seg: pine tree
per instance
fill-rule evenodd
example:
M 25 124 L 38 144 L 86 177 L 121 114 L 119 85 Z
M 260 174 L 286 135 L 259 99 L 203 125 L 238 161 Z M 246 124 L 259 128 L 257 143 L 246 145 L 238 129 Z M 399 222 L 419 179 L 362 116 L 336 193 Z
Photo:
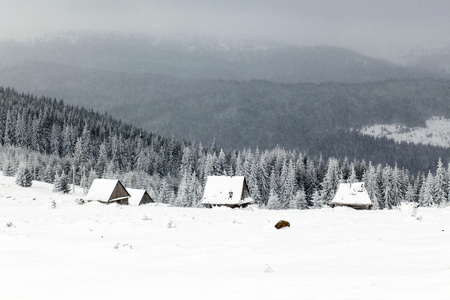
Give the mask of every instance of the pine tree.
M 16 184 L 23 187 L 31 187 L 32 185 L 32 174 L 28 166 L 24 165 L 20 165 L 17 172 L 16 177 Z
M 380 197 L 380 192 L 378 188 L 377 179 L 377 175 L 375 167 L 370 163 L 365 173 L 364 174 L 364 180 L 366 188 L 372 203 L 372 209 L 380 209 L 380 205 L 379 201 Z
M 420 183 L 421 182 L 420 186 L 419 193 L 418 201 L 421 206 L 424 202 L 425 193 L 426 185 L 426 177 L 427 176 L 423 175 L 421 177 Z
M 51 153 L 59 157 L 61 153 L 61 128 L 55 123 L 53 123 L 51 132 L 50 145 L 51 149 Z M 37 129 L 33 129 L 33 131 L 35 130 Z M 35 137 L 38 138 L 39 140 L 39 137 Z
M 69 180 L 67 176 L 64 171 L 63 171 L 61 175 L 60 175 L 57 173 L 56 173 L 54 181 L 54 187 L 53 191 L 55 192 L 68 193 L 70 192 L 70 187 Z
M 113 161 L 111 160 L 104 172 L 102 176 L 102 178 L 109 179 L 115 179 L 116 177 L 116 167 Z
M 187 170 L 184 170 L 183 175 L 179 183 L 177 196 L 174 202 L 175 206 L 186 207 L 190 207 L 192 204 L 192 200 L 190 197 L 189 189 L 190 177 Z
M 393 194 L 392 189 L 393 191 L 392 184 L 392 172 L 391 167 L 387 166 L 383 169 L 383 187 L 385 203 L 385 208 L 390 209 L 392 209 L 396 204 L 396 198 L 395 200 Z
M 272 172 L 270 180 L 270 186 L 269 197 L 267 201 L 266 208 L 271 209 L 282 209 L 282 205 L 279 198 L 277 190 L 278 190 L 278 186 L 275 174 L 276 173 Z
M 168 198 L 169 189 L 168 185 L 167 180 L 166 178 L 163 178 L 160 183 L 157 200 L 158 200 L 158 202 L 169 204 L 169 196 Z
M 78 166 L 83 163 L 83 150 L 82 141 L 80 137 L 78 137 L 75 145 L 74 154 L 74 161 L 77 166 Z
M 40 152 L 44 150 L 41 144 L 42 136 L 42 124 L 40 123 L 40 119 L 36 117 L 36 118 L 32 120 L 32 124 L 31 143 L 31 148 L 35 151 Z
M 349 177 L 347 181 L 348 183 L 352 183 L 357 182 L 357 177 L 355 167 L 353 163 L 350 166 L 350 170 L 351 172 Z
M 51 164 L 49 163 L 48 162 L 44 171 L 44 175 L 43 177 L 44 181 L 48 183 L 52 183 L 54 182 L 54 178 L 55 174 Z
M 97 161 L 95 165 L 96 173 L 102 175 L 106 170 L 108 163 L 109 160 L 108 155 L 107 146 L 105 141 L 102 141 L 102 142 L 99 147 Z
M 268 161 L 267 152 L 261 155 L 260 167 L 261 171 L 260 186 L 261 192 L 260 190 L 261 200 L 262 201 L 264 205 L 267 198 L 268 199 L 270 191 L 270 166 Z
M 337 159 L 333 158 L 329 158 L 328 166 L 326 174 L 323 181 L 321 194 L 322 198 L 322 203 L 324 204 L 328 204 L 333 198 L 338 187 L 338 186 L 340 179 L 339 163 Z
M 435 203 L 438 205 L 444 205 L 447 203 L 448 195 L 448 184 L 446 171 L 441 160 L 441 158 L 439 158 L 436 172 L 435 181 L 435 186 L 436 192 Z
M 282 201 L 284 208 L 284 209 L 288 208 L 290 203 L 293 199 L 295 195 L 296 189 L 296 181 L 295 176 L 296 172 L 295 165 L 292 160 L 290 160 L 288 165 L 287 166 L 286 179 L 285 177 L 284 184 L 282 194 L 283 199 Z
M 260 171 L 258 160 L 258 158 L 255 156 L 252 161 L 250 172 L 247 183 L 248 183 L 248 186 L 251 197 L 254 199 L 255 203 L 261 203 L 261 198 L 260 189 L 258 184 L 260 176 L 259 177 Z
M 268 209 L 282 209 L 282 204 L 281 206 L 280 200 L 276 192 L 272 189 L 271 189 L 269 194 L 269 198 L 266 207 Z
M 404 199 L 404 189 L 402 175 L 400 171 L 397 166 L 396 164 L 395 166 L 391 173 L 391 206 L 394 207 L 400 205 L 401 203 Z
M 10 158 L 6 158 L 3 162 L 2 168 L 3 170 L 3 175 L 13 177 L 16 172 L 15 167 L 14 169 L 14 164 L 11 160 Z
M 227 176 L 228 174 L 227 169 L 227 162 L 225 153 L 222 148 L 219 153 L 218 157 L 216 161 L 215 172 L 218 175 L 223 175 Z
M 379 208 L 382 209 L 386 208 L 386 202 L 384 186 L 383 169 L 382 165 L 378 163 L 376 170 L 376 189 Z
M 18 113 L 15 128 L 15 140 L 18 146 L 20 147 L 27 148 L 28 141 L 29 141 L 27 132 L 30 132 L 27 127 L 26 120 L 26 111 L 22 112 L 24 113 Z
M 436 188 L 435 179 L 431 172 L 430 170 L 427 176 L 425 184 L 424 182 L 424 187 L 423 198 L 421 204 L 421 206 L 425 206 L 427 207 L 435 205 L 436 192 Z
M 94 180 L 98 178 L 96 171 L 94 168 L 91 168 L 89 174 L 87 182 L 87 188 L 90 188 Z
M 4 145 L 7 146 L 14 145 L 15 143 L 14 121 L 13 118 L 14 118 L 12 114 L 10 109 L 8 109 L 6 119 L 4 133 L 3 141 L 4 139 Z
M 416 199 L 416 192 L 413 184 L 409 183 L 407 189 L 405 196 L 405 200 L 408 202 L 413 203 L 417 202 Z
M 92 154 L 91 145 L 91 131 L 88 122 L 85 122 L 85 125 L 83 129 L 81 137 L 82 147 L 82 155 L 81 160 L 83 164 L 86 164 L 89 160 L 91 152 Z
M 306 194 L 302 188 L 295 193 L 294 197 L 291 198 L 289 204 L 289 208 L 292 209 L 305 209 L 309 206 L 308 205 L 306 197 Z
M 244 175 L 243 168 L 243 164 L 242 157 L 240 152 L 239 151 L 236 158 L 235 175 L 236 176 L 242 176 Z
M 61 148 L 62 153 L 61 153 L 63 157 L 71 157 L 73 153 L 74 149 L 74 142 L 76 141 L 76 137 L 72 125 L 66 125 L 63 130 L 62 137 L 62 150 Z
M 317 190 L 316 189 L 313 193 L 312 198 L 313 208 L 317 209 L 322 207 L 323 203 L 322 201 L 323 197 L 321 196 L 319 191 Z
M 341 171 L 340 176 L 342 181 L 344 182 L 348 182 L 350 177 L 351 171 L 351 167 L 349 164 L 348 159 L 346 156 L 343 161 L 342 165 L 340 169 Z
M 216 159 L 215 154 L 212 154 L 208 153 L 206 157 L 204 169 L 204 176 L 206 177 L 214 175 L 214 169 L 215 161 Z
M 201 207 L 201 202 L 202 192 L 203 190 L 201 185 L 196 175 L 195 171 L 191 174 L 189 186 L 189 190 L 191 206 L 194 207 Z

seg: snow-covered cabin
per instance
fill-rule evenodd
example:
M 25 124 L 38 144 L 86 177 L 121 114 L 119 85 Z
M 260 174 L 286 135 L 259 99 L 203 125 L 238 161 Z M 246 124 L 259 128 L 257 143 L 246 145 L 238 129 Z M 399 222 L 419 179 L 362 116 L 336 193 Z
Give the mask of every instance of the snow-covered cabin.
M 138 189 L 134 189 L 128 188 L 126 189 L 131 196 L 128 201 L 129 205 L 136 206 L 154 202 L 153 200 L 147 192 L 146 190 Z
M 117 203 L 125 205 L 128 205 L 128 200 L 130 197 L 130 195 L 123 185 L 119 180 L 109 179 L 95 179 L 92 184 L 90 189 L 86 197 L 86 201 L 98 201 L 104 203 Z
M 202 204 L 208 207 L 219 206 L 226 206 L 234 208 L 237 207 L 245 207 L 253 202 L 244 176 L 208 176 L 202 200 Z
M 331 202 L 331 207 L 340 206 L 346 206 L 351 207 L 357 209 L 371 209 L 372 205 L 369 195 L 365 187 L 365 182 L 355 182 L 353 183 L 340 183 L 337 191 L 335 196 Z

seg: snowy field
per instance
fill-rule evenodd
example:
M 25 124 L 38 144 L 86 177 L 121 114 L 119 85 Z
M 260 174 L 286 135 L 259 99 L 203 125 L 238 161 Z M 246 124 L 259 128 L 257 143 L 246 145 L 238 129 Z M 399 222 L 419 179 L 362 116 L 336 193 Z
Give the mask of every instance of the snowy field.
M 364 127 L 359 131 L 365 135 L 369 135 L 375 137 L 386 137 L 398 142 L 407 142 L 417 144 L 429 144 L 435 146 L 450 148 L 450 133 L 449 129 L 450 125 L 450 120 L 442 117 L 433 117 L 426 121 L 426 127 L 410 127 L 400 124 L 380 124 Z
M 14 185 L 14 178 L 0 176 L 0 299 L 40 300 L 46 299 L 296 299 L 450 299 L 450 208 L 419 208 L 415 215 L 409 206 L 389 211 L 360 211 L 344 208 L 296 211 L 209 209 L 184 209 L 152 204 L 139 207 L 108 205 L 93 203 L 80 205 L 73 201 L 81 195 L 64 195 L 52 193 L 52 186 L 35 181 L 32 188 L 22 188 Z M 274 225 L 280 219 L 288 220 L 291 224 L 289 229 L 275 230 Z M 52 198 L 57 203 L 53 209 Z

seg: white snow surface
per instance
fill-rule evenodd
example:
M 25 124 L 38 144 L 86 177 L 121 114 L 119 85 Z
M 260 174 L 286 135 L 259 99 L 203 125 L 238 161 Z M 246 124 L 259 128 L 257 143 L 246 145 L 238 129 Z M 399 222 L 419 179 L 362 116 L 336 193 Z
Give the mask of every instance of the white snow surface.
M 91 201 L 95 201 L 108 202 L 115 188 L 119 181 L 114 179 L 95 179 L 92 184 L 88 193 L 85 197 L 86 200 Z
M 209 204 L 218 205 L 223 204 L 234 205 L 248 203 L 253 202 L 253 199 L 249 198 L 241 199 L 242 194 L 245 180 L 245 176 L 208 176 L 202 200 L 202 204 Z
M 337 191 L 335 196 L 332 201 L 332 203 L 341 204 L 357 204 L 368 205 L 372 204 L 369 196 L 365 188 L 364 182 L 355 182 L 353 183 L 340 183 Z
M 450 149 L 450 120 L 442 117 L 437 117 L 435 116 L 426 121 L 426 127 L 408 127 L 402 124 L 379 124 L 363 127 L 360 131 L 362 134 L 377 137 L 386 137 L 398 142 L 408 142 L 416 144 L 421 144 L 445 147 Z
M 95 201 L 80 205 L 73 201 L 82 194 L 52 194 L 52 185 L 36 182 L 29 189 L 14 185 L 14 178 L 0 176 L 0 300 L 95 299 L 367 299 L 450 299 L 450 208 L 418 208 L 416 212 L 411 206 L 403 205 L 399 210 L 359 211 L 343 207 L 332 209 L 275 211 L 254 209 L 204 208 L 178 208 L 155 204 L 132 206 L 106 205 Z M 281 219 L 289 221 L 291 228 L 276 230 L 274 225 Z

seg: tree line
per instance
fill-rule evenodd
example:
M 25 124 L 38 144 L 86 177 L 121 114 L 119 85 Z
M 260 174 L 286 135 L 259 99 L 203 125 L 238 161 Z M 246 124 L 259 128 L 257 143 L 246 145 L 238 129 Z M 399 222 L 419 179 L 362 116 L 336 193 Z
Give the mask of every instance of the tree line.
M 216 175 L 245 176 L 252 196 L 258 205 L 272 209 L 299 209 L 318 208 L 328 204 L 332 199 L 340 182 L 364 181 L 375 208 L 380 209 L 390 209 L 407 200 L 423 206 L 446 205 L 449 200 L 450 165 L 446 168 L 440 159 L 435 172 L 411 174 L 406 169 L 388 165 L 372 165 L 371 161 L 315 157 L 277 147 L 271 150 L 245 149 L 226 152 L 215 144 L 205 148 L 201 143 L 174 140 L 151 134 L 102 114 L 76 107 L 65 105 L 63 101 L 19 93 L 9 88 L 0 88 L 0 154 L 2 171 L 4 175 L 17 177 L 18 185 L 30 179 L 53 183 L 57 191 L 68 192 L 67 184 L 74 183 L 87 189 L 95 178 L 118 178 L 128 187 L 145 188 L 156 201 L 178 206 L 199 206 L 207 176 Z

